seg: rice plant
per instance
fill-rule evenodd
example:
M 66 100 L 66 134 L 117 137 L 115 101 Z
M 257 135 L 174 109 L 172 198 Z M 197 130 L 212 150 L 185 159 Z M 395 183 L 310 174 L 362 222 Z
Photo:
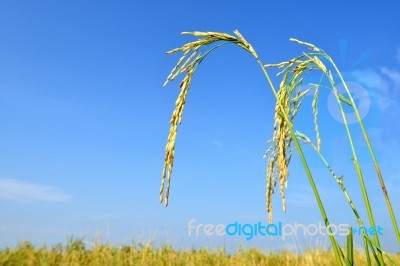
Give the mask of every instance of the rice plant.
M 360 226 L 365 224 L 353 202 L 344 184 L 344 177 L 338 177 L 321 152 L 322 141 L 318 123 L 318 102 L 319 92 L 324 89 L 332 91 L 337 101 L 341 113 L 352 154 L 352 158 L 368 215 L 369 225 L 375 227 L 375 221 L 365 185 L 362 168 L 359 163 L 357 151 L 352 134 L 349 127 L 343 104 L 351 106 L 355 113 L 375 167 L 376 172 L 387 206 L 397 240 L 400 246 L 400 233 L 381 172 L 370 141 L 355 103 L 349 90 L 338 68 L 330 56 L 318 47 L 312 44 L 294 39 L 289 40 L 309 48 L 307 52 L 287 61 L 275 64 L 264 64 L 259 57 L 252 45 L 236 30 L 233 35 L 216 32 L 183 32 L 182 34 L 198 37 L 198 39 L 168 52 L 170 54 L 179 52 L 183 53 L 168 77 L 164 85 L 183 74 L 185 78 L 179 83 L 180 91 L 170 122 L 171 126 L 167 142 L 165 159 L 160 190 L 160 202 L 168 206 L 168 202 L 174 158 L 174 152 L 178 127 L 181 123 L 186 99 L 194 73 L 204 59 L 217 49 L 227 44 L 237 45 L 250 54 L 260 67 L 276 100 L 274 115 L 273 135 L 270 141 L 271 145 L 264 155 L 268 157 L 266 176 L 266 204 L 269 222 L 272 222 L 272 195 L 278 182 L 279 190 L 282 200 L 282 209 L 286 210 L 285 192 L 287 181 L 289 165 L 293 154 L 297 152 L 301 161 L 312 189 L 324 222 L 327 229 L 337 265 L 353 265 L 353 241 L 350 230 L 347 240 L 347 254 L 345 254 L 328 226 L 330 223 L 318 190 L 302 149 L 302 145 L 310 145 L 319 156 L 341 189 Z M 313 92 L 312 106 L 315 135 L 315 144 L 309 137 L 293 128 L 294 121 L 302 104 L 304 97 Z M 372 239 L 363 231 L 364 251 L 367 264 L 371 265 L 373 261 L 379 265 L 383 265 L 387 262 L 395 263 L 391 257 L 383 251 L 377 233 Z M 313 71 L 321 72 L 321 80 L 317 83 L 309 84 L 310 88 L 304 91 L 299 90 L 306 77 Z M 268 68 L 277 68 L 281 71 L 277 74 L 281 79 L 279 89 L 275 87 L 268 73 Z M 345 95 L 339 93 L 332 72 L 328 66 L 332 67 L 345 89 Z M 329 86 L 322 86 L 322 79 L 327 79 Z
M 117 266 L 180 265 L 214 265 L 222 266 L 265 265 L 278 266 L 285 265 L 289 266 L 293 265 L 302 266 L 314 265 L 329 266 L 335 263 L 335 258 L 331 251 L 323 249 L 318 249 L 306 250 L 301 254 L 285 251 L 273 252 L 275 251 L 264 252 L 254 248 L 250 249 L 238 248 L 234 254 L 225 252 L 223 248 L 208 250 L 204 248 L 200 249 L 195 249 L 177 250 L 168 245 L 157 247 L 147 243 L 142 244 L 136 243 L 129 245 L 119 247 L 108 244 L 97 244 L 91 248 L 87 248 L 81 239 L 70 239 L 65 245 L 59 244 L 47 247 L 46 246 L 38 247 L 29 242 L 24 242 L 13 248 L 8 247 L 0 250 L 0 265 L 15 266 L 31 266 L 43 265 L 56 266 L 60 265 L 93 266 L 103 265 Z M 353 262 L 359 265 L 365 265 L 367 261 L 361 250 L 350 250 L 353 255 Z M 400 263 L 400 254 L 393 254 L 392 256 L 395 263 Z

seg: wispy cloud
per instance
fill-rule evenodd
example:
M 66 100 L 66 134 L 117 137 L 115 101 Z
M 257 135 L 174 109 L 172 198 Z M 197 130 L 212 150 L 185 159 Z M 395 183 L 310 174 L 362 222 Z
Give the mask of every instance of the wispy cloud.
M 371 87 L 375 87 L 379 86 L 382 81 L 377 71 L 372 69 L 355 69 L 348 73 L 348 76 L 354 81 L 360 83 L 360 84 L 369 88 Z
M 396 87 L 400 87 L 400 72 L 383 67 L 382 69 L 381 67 L 381 72 L 386 76 L 393 82 Z
M 10 179 L 0 178 L 0 199 L 4 199 L 19 202 L 43 201 L 52 202 L 64 202 L 70 200 L 71 196 L 63 192 L 58 188 L 53 186 L 43 185 L 22 181 L 14 179 Z
M 370 96 L 372 102 L 378 102 L 380 111 L 384 112 L 391 108 L 398 103 L 393 99 L 392 95 L 393 87 L 389 80 L 383 76 L 387 69 L 382 67 L 381 71 L 377 71 L 372 69 L 368 69 L 364 70 L 356 69 L 349 73 L 350 78 L 357 83 L 361 84 L 364 88 L 368 89 L 368 93 Z
M 391 113 L 397 116 L 400 112 L 400 71 L 398 71 L 386 68 L 387 67 L 382 67 L 380 70 L 382 75 L 388 80 L 388 83 L 386 87 L 382 88 L 382 95 L 381 95 L 386 102 L 387 104 L 386 108 L 390 108 Z
M 372 69 L 358 70 L 354 70 L 349 74 L 348 78 L 362 85 L 366 90 L 367 88 L 371 103 L 376 103 L 379 109 L 377 110 L 380 114 L 383 124 L 379 131 L 374 132 L 376 133 L 380 133 L 375 136 L 380 137 L 382 144 L 389 142 L 387 141 L 398 143 L 399 141 L 398 136 L 400 133 L 400 126 L 392 121 L 397 121 L 400 114 L 400 70 L 396 69 L 391 69 L 387 67 L 382 67 L 377 70 Z

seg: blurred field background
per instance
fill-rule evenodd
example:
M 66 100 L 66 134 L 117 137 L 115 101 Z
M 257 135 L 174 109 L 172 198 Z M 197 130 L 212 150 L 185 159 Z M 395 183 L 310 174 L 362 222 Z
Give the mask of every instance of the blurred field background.
M 284 251 L 276 252 L 272 251 L 265 253 L 256 248 L 246 249 L 238 248 L 237 252 L 232 254 L 225 252 L 224 247 L 214 250 L 201 249 L 177 250 L 170 246 L 155 247 L 151 244 L 136 244 L 118 247 L 107 244 L 96 244 L 91 248 L 87 248 L 83 240 L 77 239 L 70 239 L 65 245 L 59 244 L 48 247 L 44 246 L 38 247 L 27 241 L 20 244 L 13 248 L 5 248 L 0 251 L 0 265 L 32 266 L 41 265 L 157 265 L 305 265 L 334 265 L 335 261 L 334 252 L 324 249 L 319 249 L 307 250 L 301 254 Z M 365 256 L 361 250 L 357 250 L 354 255 L 355 265 L 366 265 Z M 400 263 L 400 254 L 398 253 L 392 257 L 398 263 Z

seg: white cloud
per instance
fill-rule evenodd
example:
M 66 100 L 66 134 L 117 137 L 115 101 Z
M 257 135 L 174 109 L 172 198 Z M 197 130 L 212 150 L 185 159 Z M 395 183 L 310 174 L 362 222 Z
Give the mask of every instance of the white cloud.
M 388 82 L 387 86 L 384 87 L 382 91 L 382 95 L 380 95 L 384 98 L 387 103 L 387 108 L 391 108 L 390 111 L 393 114 L 397 116 L 400 112 L 400 72 L 398 71 L 389 69 L 385 67 L 384 67 L 380 69 L 380 70 L 383 76 L 387 78 L 389 82 Z
M 347 74 L 355 81 L 358 82 L 363 85 L 369 87 L 378 87 L 381 81 L 380 77 L 376 71 L 372 69 L 366 69 L 362 70 L 358 69 L 356 69 Z
M 354 70 L 347 75 L 347 80 L 356 82 L 362 85 L 368 92 L 372 104 L 377 103 L 380 118 L 382 122 L 381 128 L 374 128 L 375 133 L 373 137 L 375 139 L 374 143 L 380 143 L 374 145 L 383 145 L 380 147 L 386 147 L 390 142 L 390 145 L 395 145 L 400 144 L 400 140 L 398 137 L 400 133 L 400 126 L 392 121 L 397 121 L 400 114 L 400 70 L 396 69 L 391 69 L 387 67 L 382 67 L 378 70 L 370 69 L 359 70 Z
M 396 86 L 396 87 L 400 87 L 400 72 L 399 72 L 392 70 L 389 69 L 385 67 L 383 67 L 382 69 L 381 67 L 381 72 L 386 76 L 392 81 L 393 81 Z
M 378 102 L 380 110 L 384 113 L 389 113 L 393 115 L 397 115 L 400 114 L 400 72 L 386 68 L 387 67 L 382 67 L 379 72 L 371 69 L 363 70 L 353 70 L 349 75 L 353 81 L 357 82 L 367 88 L 372 102 Z
M 67 195 L 58 188 L 53 186 L 41 185 L 14 179 L 0 179 L 0 198 L 3 199 L 20 202 L 42 201 L 55 202 L 64 202 L 70 200 L 71 196 Z

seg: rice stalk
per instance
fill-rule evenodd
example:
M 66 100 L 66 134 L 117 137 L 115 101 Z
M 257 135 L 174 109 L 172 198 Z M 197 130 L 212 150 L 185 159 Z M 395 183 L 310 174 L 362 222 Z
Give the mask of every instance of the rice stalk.
M 360 127 L 362 132 L 375 168 L 376 173 L 383 193 L 392 223 L 394 229 L 398 244 L 400 245 L 400 231 L 396 219 L 391 203 L 381 171 L 378 163 L 371 143 L 368 135 L 365 129 L 364 123 L 363 123 L 360 115 L 358 109 L 355 104 L 352 96 L 348 88 L 346 83 L 343 78 L 338 68 L 330 56 L 323 52 L 323 56 L 331 63 L 339 77 L 344 86 L 346 93 L 349 98 L 358 121 Z
M 297 42 L 307 45 L 314 52 L 319 52 L 310 54 L 303 53 L 303 55 L 294 59 L 274 65 L 266 65 L 266 67 L 274 67 L 283 68 L 283 70 L 277 74 L 286 76 L 290 71 L 294 73 L 293 79 L 297 78 L 304 72 L 314 70 L 320 70 L 327 77 L 331 84 L 340 106 L 351 146 L 352 147 L 354 164 L 360 181 L 360 185 L 362 190 L 364 199 L 367 209 L 369 218 L 372 226 L 376 226 L 375 225 L 365 186 L 364 185 L 361 169 L 358 163 L 350 132 L 349 131 L 346 119 L 343 110 L 341 106 L 341 102 L 344 102 L 354 107 L 356 105 L 351 100 L 346 98 L 342 95 L 338 94 L 334 85 L 332 75 L 330 71 L 328 71 L 326 67 L 319 58 L 320 54 L 322 50 L 311 44 L 298 41 Z M 321 147 L 321 143 L 317 119 L 318 113 L 318 109 L 317 104 L 320 86 L 320 85 L 316 87 L 312 104 L 317 142 L 316 150 L 320 155 Z M 338 183 L 341 187 L 351 206 L 359 223 L 362 221 L 356 210 L 345 189 L 341 179 L 337 179 Z M 378 253 L 371 245 L 370 249 L 372 253 L 379 263 L 383 265 L 384 261 L 380 249 L 377 249 Z M 366 255 L 369 262 L 369 256 L 370 254 L 367 241 L 363 238 Z M 379 246 L 379 239 L 377 235 L 374 236 L 377 245 Z M 365 231 L 363 231 L 363 235 L 365 238 L 366 234 Z M 329 166 L 328 169 L 333 173 L 332 169 Z M 342 253 L 340 249 L 338 250 Z
M 196 41 L 190 42 L 178 48 L 173 49 L 167 52 L 167 54 L 171 54 L 179 52 L 183 53 L 177 63 L 172 69 L 165 82 L 164 86 L 181 74 L 185 74 L 184 78 L 179 85 L 181 90 L 176 101 L 174 110 L 170 122 L 170 131 L 167 140 L 166 150 L 160 190 L 160 202 L 161 204 L 164 200 L 165 206 L 168 206 L 169 200 L 169 194 L 173 167 L 176 138 L 178 126 L 182 123 L 183 112 L 191 82 L 195 70 L 208 54 L 225 44 L 230 43 L 234 43 L 254 55 L 256 54 L 253 48 L 243 37 L 238 31 L 234 31 L 236 37 L 225 33 L 213 32 L 202 32 L 196 31 L 194 32 L 182 32 L 183 35 L 194 35 L 192 36 L 202 37 Z M 213 47 L 203 54 L 199 53 L 201 49 L 217 42 L 223 42 Z M 167 184 L 165 188 L 165 181 L 167 181 Z
M 342 105 L 342 103 L 345 103 L 353 108 L 371 156 L 387 206 L 398 243 L 400 244 L 400 233 L 386 188 L 380 169 L 374 154 L 372 146 L 356 105 L 348 88 L 338 68 L 330 56 L 326 54 L 323 50 L 310 43 L 306 43 L 293 39 L 291 40 L 308 46 L 313 52 L 307 53 L 309 54 L 303 53 L 305 58 L 312 59 L 316 67 L 327 77 L 338 103 L 342 116 L 352 152 L 352 158 L 359 181 L 371 226 L 375 226 L 375 223 L 366 188 L 364 182 L 364 180 L 361 168 L 358 162 L 357 155 L 353 140 Z M 327 70 L 326 66 L 322 62 L 320 59 L 325 59 L 333 66 L 341 81 L 344 85 L 346 91 L 347 97 L 337 92 L 336 86 L 331 72 Z M 377 255 L 380 264 L 384 264 L 382 253 L 380 248 L 377 248 Z M 377 233 L 374 238 L 378 246 L 380 245 Z M 375 258 L 375 249 L 371 245 L 371 251 Z M 368 250 L 367 245 L 364 249 Z
M 344 176 L 338 177 L 316 145 L 305 135 L 297 131 L 296 132 L 296 136 L 314 149 L 329 171 L 341 189 L 345 196 L 357 220 L 358 225 L 362 227 L 364 227 L 364 223 L 355 206 L 344 184 Z M 365 230 L 363 229 L 362 231 L 364 247 L 365 254 L 368 261 L 370 261 L 369 254 L 369 249 L 367 239 L 365 238 L 366 234 Z M 374 250 L 372 246 L 371 249 L 374 253 Z M 350 235 L 353 232 L 349 232 Z
M 180 84 L 181 92 L 178 97 L 170 123 L 171 127 L 167 142 L 165 159 L 160 192 L 160 202 L 165 201 L 165 205 L 168 206 L 168 201 L 174 156 L 177 127 L 181 124 L 184 106 L 191 81 L 196 68 L 209 53 L 221 46 L 228 43 L 235 44 L 252 54 L 262 69 L 276 99 L 273 137 L 271 141 L 272 145 L 265 154 L 269 156 L 266 175 L 267 186 L 266 190 L 268 219 L 272 221 L 272 194 L 279 178 L 279 188 L 282 199 L 283 211 L 286 211 L 285 190 L 287 186 L 287 180 L 289 173 L 288 167 L 294 150 L 298 153 L 308 178 L 325 224 L 328 228 L 329 236 L 336 258 L 336 262 L 340 265 L 346 261 L 344 255 L 330 229 L 327 216 L 312 175 L 304 155 L 293 127 L 295 119 L 304 98 L 310 90 L 302 92 L 297 89 L 305 77 L 310 71 L 319 70 L 331 81 L 333 76 L 321 60 L 321 56 L 324 52 L 313 44 L 300 41 L 295 39 L 291 40 L 307 46 L 312 52 L 303 54 L 293 59 L 277 64 L 264 65 L 253 48 L 238 31 L 234 31 L 235 36 L 223 33 L 213 32 L 188 32 L 182 33 L 200 37 L 199 39 L 172 50 L 167 53 L 183 52 L 183 55 L 168 76 L 164 85 L 173 80 L 180 74 L 187 74 Z M 321 152 L 321 142 L 317 119 L 318 115 L 318 97 L 320 86 L 315 89 L 312 105 L 317 142 L 317 152 Z M 284 75 L 278 91 L 276 90 L 266 70 L 267 67 L 277 67 L 281 69 L 277 76 Z M 210 49 L 204 54 L 200 52 L 203 48 L 220 41 L 222 43 Z M 354 162 L 358 175 L 362 180 L 362 175 L 354 152 Z M 336 94 L 339 104 L 344 100 L 342 95 Z M 167 188 L 163 187 L 166 179 L 168 183 Z M 355 106 L 351 96 L 349 102 Z M 375 239 L 378 245 L 377 249 L 379 252 L 379 240 Z M 341 179 L 337 178 L 338 183 L 343 184 Z M 381 253 L 378 261 L 382 262 Z M 349 134 L 350 141 L 352 146 L 351 134 Z M 292 142 L 296 146 L 291 148 Z M 362 188 L 364 193 L 366 188 Z
M 297 131 L 296 132 L 296 136 L 306 144 L 310 145 L 320 157 L 321 161 L 324 163 L 328 170 L 335 180 L 343 192 L 357 220 L 357 222 L 360 226 L 364 226 L 364 224 L 354 204 L 349 195 L 347 190 L 344 185 L 344 180 L 343 176 L 339 177 L 338 176 L 334 171 L 323 155 L 315 144 L 304 134 Z
M 291 123 L 288 116 L 284 113 L 280 112 L 280 114 L 285 120 L 288 124 L 291 140 L 295 143 L 296 150 L 302 163 L 311 187 L 313 191 L 316 200 L 325 225 L 329 233 L 328 235 L 335 255 L 337 265 L 343 265 L 343 261 L 345 260 L 343 253 L 340 248 L 335 237 L 333 235 L 329 225 L 330 224 L 324 207 L 314 180 L 305 157 L 298 140 L 296 136 Z M 256 60 L 260 66 L 275 97 L 280 107 L 280 110 L 285 110 L 282 104 L 279 100 L 279 96 L 277 91 L 274 86 L 270 77 L 266 70 L 266 68 L 269 66 L 262 63 L 260 59 L 256 56 L 254 56 Z M 291 62 L 291 66 L 284 69 L 289 69 L 293 66 Z
M 274 180 L 279 180 L 279 189 L 282 201 L 282 208 L 285 213 L 286 211 L 285 189 L 287 188 L 287 179 L 289 175 L 289 162 L 293 152 L 287 153 L 291 146 L 293 140 L 290 132 L 288 123 L 284 118 L 285 116 L 289 118 L 290 123 L 293 124 L 300 107 L 305 96 L 309 93 L 310 89 L 308 89 L 302 92 L 296 88 L 303 82 L 303 77 L 309 69 L 305 63 L 305 61 L 300 61 L 296 59 L 289 60 L 291 61 L 277 64 L 269 64 L 264 67 L 285 67 L 279 89 L 277 93 L 277 99 L 275 111 L 273 137 L 270 141 L 272 144 L 265 154 L 267 154 L 270 149 L 274 151 L 269 157 L 275 162 L 273 167 L 271 168 L 269 162 L 267 169 L 267 176 L 274 176 Z M 267 192 L 267 210 L 270 224 L 272 221 L 272 194 Z M 271 186 L 271 181 L 267 183 Z M 296 62 L 299 64 L 295 66 Z

